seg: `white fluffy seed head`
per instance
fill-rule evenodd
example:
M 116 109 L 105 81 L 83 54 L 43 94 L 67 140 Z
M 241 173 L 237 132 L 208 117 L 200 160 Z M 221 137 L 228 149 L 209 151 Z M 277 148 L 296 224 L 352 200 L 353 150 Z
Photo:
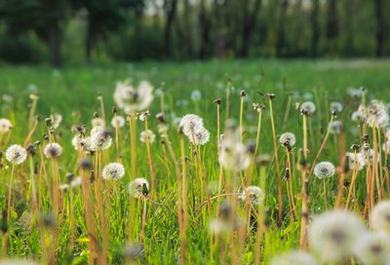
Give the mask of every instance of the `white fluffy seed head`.
M 272 259 L 270 264 L 273 265 L 315 265 L 319 264 L 314 258 L 312 255 L 307 252 L 301 251 L 290 251 L 292 252 L 285 253 Z
M 112 118 L 111 123 L 112 127 L 118 129 L 124 127 L 125 123 L 125 119 L 124 117 L 119 115 L 116 115 Z
M 44 154 L 47 158 L 51 159 L 52 158 L 56 158 L 60 157 L 63 151 L 62 147 L 57 143 L 50 143 L 46 145 L 44 149 Z
M 328 178 L 334 176 L 336 172 L 335 166 L 331 162 L 327 161 L 322 161 L 315 166 L 314 171 L 314 175 L 320 179 Z
M 384 265 L 389 264 L 390 258 L 390 235 L 383 233 L 370 233 L 366 232 L 361 235 L 355 245 L 354 250 L 355 255 L 362 264 L 367 265 L 377 265 L 382 264 Z
M 286 132 L 282 134 L 281 135 L 279 139 L 279 143 L 284 146 L 288 146 L 293 147 L 296 143 L 296 138 L 294 134 L 290 132 Z
M 145 197 L 148 195 L 149 191 L 149 182 L 144 178 L 137 178 L 135 179 L 129 183 L 128 189 L 131 196 L 135 198 L 140 198 Z
M 353 152 L 349 152 L 345 154 L 348 158 L 349 166 L 350 169 L 355 169 L 359 171 L 363 169 L 366 164 L 366 162 L 364 154 L 360 152 L 355 153 Z
M 342 112 L 343 108 L 343 106 L 341 102 L 335 101 L 336 102 L 331 102 L 330 107 L 331 112 L 338 112 L 338 113 Z
M 300 112 L 303 114 L 307 115 L 311 115 L 316 111 L 316 107 L 314 103 L 311 101 L 305 101 L 307 102 L 303 102 L 300 106 Z
M 58 113 L 54 113 L 50 115 L 51 126 L 55 129 L 57 129 L 60 125 L 63 119 L 62 115 Z
M 382 102 L 377 100 L 372 100 L 368 106 L 360 105 L 359 110 L 363 113 L 366 118 L 365 117 L 365 122 L 371 127 L 385 128 L 389 125 L 389 121 L 390 119 L 386 105 Z
M 239 196 L 240 199 L 244 201 L 250 202 L 252 204 L 256 206 L 263 203 L 264 201 L 265 195 L 261 188 L 257 186 L 247 186 Z
M 191 137 L 189 137 L 190 142 L 195 145 L 202 145 L 206 144 L 209 140 L 209 138 L 210 134 L 208 130 L 203 127 L 199 128 L 198 128 Z
M 386 200 L 379 202 L 374 208 L 371 214 L 371 220 L 370 218 L 372 228 L 376 231 L 381 231 L 386 233 L 390 236 L 390 200 Z
M 340 262 L 352 256 L 355 244 L 361 234 L 365 231 L 362 223 L 358 217 L 354 214 L 346 211 L 338 210 L 333 210 L 321 214 L 315 217 L 309 228 L 309 241 L 311 249 L 318 255 L 323 263 L 336 262 Z
M 122 178 L 125 174 L 125 170 L 124 166 L 120 163 L 110 163 L 104 167 L 102 173 L 102 175 L 103 179 L 108 180 L 117 180 Z
M 202 96 L 200 91 L 198 90 L 193 90 L 191 94 L 191 99 L 194 101 L 198 101 L 201 99 L 201 95 Z
M 188 114 L 184 116 L 183 116 L 181 120 L 180 121 L 179 126 L 181 129 L 184 135 L 190 138 L 191 137 L 195 134 L 196 131 L 203 127 L 203 119 L 198 116 L 199 115 L 192 114 Z
M 8 161 L 13 164 L 17 165 L 22 163 L 26 160 L 27 156 L 27 152 L 25 148 L 20 145 L 14 144 L 7 148 L 5 155 L 7 160 Z
M 9 132 L 13 127 L 12 123 L 7 119 L 3 118 L 1 118 L 0 121 L 0 134 L 4 134 Z
M 133 87 L 133 86 L 123 82 L 118 82 L 113 96 L 116 103 L 118 107 L 122 109 L 128 114 L 130 114 L 139 111 L 143 111 L 149 107 L 153 100 L 153 87 L 150 82 L 146 81 L 141 81 L 137 88 Z
M 343 130 L 343 125 L 342 121 L 338 120 L 334 120 L 336 121 L 332 121 L 329 126 L 329 130 L 331 134 L 340 134 Z
M 140 141 L 143 143 L 153 143 L 155 140 L 156 136 L 153 131 L 152 132 L 149 128 L 148 130 L 145 130 L 140 133 Z
M 112 139 L 110 131 L 109 131 L 103 127 L 99 126 L 100 127 L 94 127 L 91 131 L 91 145 L 92 149 L 97 150 L 105 150 L 111 147 L 112 141 Z

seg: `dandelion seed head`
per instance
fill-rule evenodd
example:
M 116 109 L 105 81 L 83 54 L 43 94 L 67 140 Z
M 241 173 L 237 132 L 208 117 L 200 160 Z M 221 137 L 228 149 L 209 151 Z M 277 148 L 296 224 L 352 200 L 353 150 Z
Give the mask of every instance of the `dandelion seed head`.
M 365 158 L 363 153 L 359 152 L 358 151 L 355 155 L 355 152 L 350 152 L 346 153 L 346 155 L 348 157 L 349 167 L 350 169 L 354 169 L 356 167 L 357 170 L 359 171 L 363 169 L 366 163 Z
M 7 119 L 3 118 L 1 118 L 0 121 L 0 134 L 4 134 L 9 132 L 13 127 L 12 123 Z
M 355 98 L 361 98 L 367 91 L 367 89 L 363 87 L 356 88 L 350 87 L 348 89 L 348 95 Z
M 105 122 L 102 118 L 98 117 L 96 117 L 92 119 L 91 122 L 92 127 L 105 127 Z
M 379 231 L 384 232 L 390 235 L 390 200 L 386 200 L 379 202 L 373 209 L 370 218 L 371 223 L 372 227 L 375 231 Z
M 22 163 L 26 160 L 27 156 L 27 152 L 25 148 L 20 145 L 14 144 L 7 148 L 5 155 L 7 160 L 8 161 L 13 164 L 18 165 Z
M 51 125 L 52 128 L 57 129 L 60 125 L 63 119 L 62 115 L 58 113 L 54 113 L 50 115 Z
M 140 133 L 140 141 L 143 143 L 153 143 L 155 140 L 156 136 L 153 131 L 152 132 L 149 128 L 148 130 L 145 130 Z
M 338 120 L 335 120 L 331 122 L 329 129 L 330 129 L 330 133 L 332 134 L 336 134 L 336 135 L 341 133 L 343 130 L 343 125 L 342 121 Z
M 292 251 L 290 252 L 281 254 L 281 255 L 276 257 L 272 259 L 270 264 L 273 265 L 315 265 L 319 264 L 313 257 L 312 255 L 306 252 L 300 251 Z
M 122 82 L 118 82 L 113 96 L 116 103 L 118 107 L 122 109 L 128 114 L 139 111 L 142 111 L 148 108 L 152 102 L 154 97 L 153 94 L 153 86 L 147 81 L 141 81 L 136 89 L 134 87 L 126 83 Z
M 286 146 L 293 147 L 296 143 L 296 138 L 294 134 L 290 132 L 286 132 L 282 134 L 281 135 L 279 139 L 279 143 L 284 146 Z
M 57 143 L 48 143 L 44 148 L 44 154 L 47 158 L 51 159 L 52 158 L 56 158 L 60 157 L 63 151 L 62 147 Z
M 198 116 L 199 115 L 192 114 L 188 114 L 184 116 L 183 116 L 180 122 L 179 126 L 181 129 L 184 135 L 185 135 L 188 137 L 192 137 L 193 134 L 201 128 L 203 127 L 203 119 Z
M 360 234 L 364 231 L 364 227 L 359 218 L 354 214 L 346 211 L 338 210 L 333 210 L 321 214 L 315 217 L 309 228 L 309 241 L 311 249 L 320 257 L 321 261 L 325 263 L 332 262 L 340 262 L 353 254 L 353 250 L 355 243 L 358 239 Z
M 257 186 L 247 186 L 239 196 L 240 199 L 244 201 L 248 201 L 252 204 L 257 206 L 258 205 L 263 203 L 265 196 L 265 195 L 261 188 Z
M 105 150 L 111 147 L 112 143 L 112 141 L 111 132 L 103 127 L 99 126 L 100 127 L 94 127 L 91 131 L 91 149 L 96 150 Z
M 209 138 L 210 134 L 208 130 L 203 127 L 199 128 L 198 128 L 191 137 L 189 137 L 190 140 L 192 144 L 197 145 L 205 145 L 209 140 Z
M 114 115 L 114 116 L 111 121 L 111 126 L 114 128 L 118 129 L 124 127 L 125 123 L 125 118 L 122 116 L 118 115 Z
M 351 120 L 355 122 L 365 122 L 366 118 L 364 114 L 361 110 L 356 110 L 358 111 L 354 111 L 351 116 Z
M 355 256 L 365 265 L 377 265 L 384 264 L 382 265 L 388 264 L 388 261 L 390 261 L 390 237 L 384 233 L 370 233 L 366 232 L 361 235 L 356 243 L 354 250 Z
M 191 94 L 191 100 L 194 101 L 198 101 L 200 100 L 202 96 L 200 91 L 198 90 L 193 90 Z
M 300 106 L 300 111 L 302 114 L 309 115 L 309 116 L 313 114 L 316 110 L 316 108 L 315 104 L 311 101 L 307 101 L 303 102 Z
M 120 163 L 109 163 L 103 168 L 102 175 L 103 179 L 108 180 L 117 180 L 122 178 L 125 174 L 125 170 L 124 166 Z
M 314 167 L 314 171 L 313 171 L 315 176 L 320 179 L 328 178 L 334 176 L 336 172 L 335 166 L 331 162 L 327 161 L 324 161 L 319 163 Z
M 131 196 L 135 198 L 140 198 L 145 197 L 148 195 L 149 191 L 149 182 L 144 178 L 137 178 L 135 179 L 129 183 L 128 189 Z
M 390 120 L 389 116 L 388 111 L 385 104 L 383 102 L 376 100 L 372 100 L 368 106 L 360 105 L 359 110 L 363 112 L 365 117 L 366 117 L 365 122 L 371 127 L 386 128 L 389 124 L 389 120 Z
M 331 102 L 330 106 L 330 110 L 332 113 L 335 112 L 339 113 L 342 112 L 343 108 L 343 104 L 341 102 L 335 101 L 336 102 Z

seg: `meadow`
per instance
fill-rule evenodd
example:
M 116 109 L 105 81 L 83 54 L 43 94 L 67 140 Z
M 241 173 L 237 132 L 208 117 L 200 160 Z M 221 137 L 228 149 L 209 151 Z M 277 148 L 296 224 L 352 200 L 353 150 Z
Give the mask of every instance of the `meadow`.
M 390 243 L 389 168 L 387 154 L 389 149 L 390 60 L 325 60 L 319 61 L 235 60 L 231 61 L 145 63 L 77 66 L 56 70 L 43 66 L 2 66 L 0 73 L 1 118 L 0 129 L 0 165 L 1 253 L 0 264 L 16 264 L 14 258 L 22 259 L 25 264 L 67 264 L 270 264 L 273 258 L 295 250 L 301 251 L 283 255 L 271 264 L 389 264 Z

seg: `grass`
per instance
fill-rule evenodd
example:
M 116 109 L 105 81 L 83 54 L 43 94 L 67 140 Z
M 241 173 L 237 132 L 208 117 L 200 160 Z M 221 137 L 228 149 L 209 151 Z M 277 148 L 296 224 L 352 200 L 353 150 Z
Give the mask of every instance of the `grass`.
M 297 196 L 295 201 L 300 202 L 299 171 L 296 167 L 303 143 L 302 134 L 302 117 L 295 109 L 295 99 L 289 106 L 288 99 L 292 92 L 298 91 L 300 95 L 296 102 L 309 98 L 317 104 L 317 110 L 312 118 L 308 141 L 308 163 L 312 162 L 324 136 L 330 116 L 329 107 L 331 101 L 342 101 L 345 109 L 339 116 L 344 123 L 346 137 L 345 142 L 331 135 L 319 160 L 328 160 L 339 166 L 342 159 L 341 154 L 353 144 L 361 142 L 361 135 L 350 132 L 353 125 L 349 117 L 360 102 L 347 97 L 347 87 L 368 87 L 368 98 L 377 98 L 385 102 L 390 102 L 390 61 L 294 61 L 252 60 L 248 61 L 221 61 L 178 63 L 144 63 L 107 65 L 84 67 L 67 67 L 59 72 L 45 67 L 5 67 L 0 71 L 1 117 L 10 119 L 14 126 L 9 139 L 0 146 L 3 151 L 12 143 L 23 144 L 28 132 L 29 95 L 36 92 L 39 96 L 37 113 L 42 119 L 32 138 L 44 142 L 43 135 L 48 132 L 43 119 L 54 113 L 61 113 L 65 119 L 54 135 L 65 150 L 58 163 L 58 173 L 51 172 L 51 161 L 34 157 L 33 165 L 40 169 L 36 177 L 41 173 L 51 178 L 58 174 L 63 184 L 68 171 L 78 175 L 77 165 L 79 157 L 71 144 L 73 124 L 83 123 L 90 127 L 90 120 L 95 112 L 102 114 L 97 96 L 101 95 L 104 100 L 104 107 L 108 123 L 112 116 L 111 109 L 114 104 L 112 97 L 116 82 L 128 78 L 135 81 L 147 79 L 157 88 L 162 87 L 165 92 L 166 113 L 170 123 L 169 138 L 172 142 L 173 151 L 180 164 L 179 170 L 186 173 L 188 185 L 188 228 L 184 240 L 187 245 L 186 260 L 183 264 L 215 264 L 218 254 L 210 254 L 209 222 L 217 216 L 217 198 L 205 206 L 199 198 L 202 194 L 198 177 L 202 174 L 209 189 L 215 191 L 220 175 L 217 152 L 216 105 L 212 102 L 217 98 L 221 98 L 221 131 L 225 126 L 225 117 L 234 118 L 238 123 L 240 115 L 240 90 L 244 89 L 248 95 L 243 102 L 244 142 L 256 138 L 257 114 L 252 108 L 252 101 L 266 105 L 263 115 L 259 154 L 273 154 L 274 150 L 268 100 L 263 94 L 271 92 L 277 96 L 273 100 L 273 111 L 277 139 L 282 132 L 291 131 L 297 136 L 297 144 L 292 151 L 295 182 L 293 188 Z M 151 264 L 173 264 L 179 261 L 179 228 L 181 224 L 177 217 L 179 203 L 176 195 L 182 192 L 173 157 L 166 153 L 159 140 L 151 145 L 154 167 L 157 180 L 156 198 L 147 201 L 147 213 L 144 246 L 146 263 Z M 126 244 L 129 227 L 128 213 L 131 204 L 137 214 L 133 224 L 137 234 L 141 229 L 143 201 L 129 198 L 126 185 L 135 177 L 144 177 L 150 181 L 150 171 L 146 147 L 137 140 L 144 124 L 138 120 L 136 155 L 137 174 L 132 176 L 129 129 L 127 125 L 121 130 L 122 161 L 126 170 L 126 176 L 118 182 L 106 184 L 102 191 L 109 232 L 109 261 L 113 264 L 121 264 L 121 251 Z M 283 196 L 284 204 L 282 223 L 278 225 L 278 184 L 274 163 L 270 163 L 263 172 L 259 166 L 239 178 L 243 183 L 250 173 L 252 185 L 261 185 L 261 177 L 266 179 L 265 221 L 266 225 L 261 256 L 266 263 L 275 255 L 285 250 L 298 248 L 300 239 L 300 220 L 291 220 L 289 213 L 287 196 Z M 13 201 L 13 211 L 10 224 L 8 255 L 12 256 L 40 258 L 45 249 L 41 244 L 41 239 L 51 240 L 50 229 L 47 236 L 34 217 L 30 204 L 31 195 L 29 179 L 28 162 L 16 168 Z M 64 217 L 58 227 L 58 264 L 87 264 L 89 241 L 84 217 L 85 205 L 80 192 L 75 191 L 71 200 L 69 193 L 64 194 Z M 201 148 L 201 156 L 196 158 L 188 141 L 184 139 L 184 148 L 180 149 L 180 135 L 171 121 L 188 113 L 195 113 L 203 118 L 205 126 L 210 132 L 210 142 Z M 309 184 L 310 215 L 333 208 L 333 201 L 337 194 L 337 178 L 327 180 L 329 204 L 323 196 L 322 182 L 314 178 Z M 7 188 L 11 167 L 3 157 L 0 181 L 0 209 L 5 210 L 7 203 Z M 254 236 L 250 234 L 238 255 L 245 265 L 252 263 L 255 255 Z M 365 198 L 364 173 L 360 173 L 356 185 L 357 211 L 364 212 L 363 206 Z M 155 98 L 150 110 L 149 127 L 157 134 L 157 122 L 154 117 L 160 110 L 159 98 Z M 49 213 L 51 201 L 45 188 L 41 198 L 41 213 Z M 101 166 L 116 159 L 116 151 L 114 147 L 103 154 Z M 70 248 L 71 207 L 76 225 L 74 248 Z M 285 155 L 283 147 L 278 144 L 276 152 L 284 172 Z M 226 87 L 229 82 L 234 86 L 229 97 L 229 114 L 226 114 Z M 191 101 L 192 90 L 199 90 L 203 96 L 200 101 Z M 4 94 L 11 96 L 13 100 L 8 103 L 4 102 Z M 183 149 L 188 161 L 184 164 L 188 167 L 183 169 Z M 346 147 L 340 152 L 340 143 Z

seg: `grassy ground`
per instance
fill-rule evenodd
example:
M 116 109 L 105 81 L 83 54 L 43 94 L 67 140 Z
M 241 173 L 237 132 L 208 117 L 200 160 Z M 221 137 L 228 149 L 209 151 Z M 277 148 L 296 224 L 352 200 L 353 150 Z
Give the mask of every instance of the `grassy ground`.
M 239 119 L 239 90 L 244 89 L 247 93 L 244 108 L 245 142 L 256 137 L 257 114 L 252 110 L 252 102 L 268 103 L 267 99 L 259 93 L 271 92 L 276 94 L 274 101 L 274 111 L 277 135 L 285 131 L 294 132 L 297 136 L 297 145 L 292 151 L 297 157 L 302 144 L 302 118 L 295 109 L 295 103 L 308 98 L 317 104 L 317 112 L 313 117 L 309 145 L 309 161 L 314 159 L 330 117 L 329 106 L 331 101 L 342 101 L 345 109 L 338 117 L 345 122 L 346 148 L 356 142 L 360 142 L 360 136 L 353 133 L 349 116 L 360 103 L 347 97 L 347 87 L 368 87 L 368 98 L 377 98 L 390 103 L 390 61 L 292 61 L 254 60 L 250 61 L 221 61 L 181 63 L 155 63 L 125 64 L 83 67 L 68 67 L 59 71 L 43 67 L 4 67 L 0 72 L 1 117 L 10 119 L 14 126 L 9 143 L 23 143 L 28 132 L 27 123 L 29 112 L 29 95 L 36 92 L 39 96 L 37 114 L 44 118 L 55 112 L 62 114 L 65 120 L 57 132 L 58 141 L 64 148 L 64 153 L 60 159 L 59 170 L 63 183 L 67 172 L 76 173 L 77 155 L 70 142 L 72 137 L 71 125 L 82 122 L 89 125 L 94 112 L 102 113 L 96 96 L 103 95 L 107 120 L 111 119 L 112 95 L 117 81 L 129 78 L 135 81 L 145 79 L 150 80 L 156 88 L 163 87 L 169 120 L 192 112 L 204 118 L 205 127 L 211 132 L 210 142 L 202 148 L 202 163 L 207 181 L 211 187 L 218 181 L 219 171 L 216 148 L 216 114 L 214 100 L 218 97 L 222 98 L 221 112 L 222 120 L 226 117 Z M 179 255 L 175 167 L 171 161 L 164 163 L 164 154 L 159 141 L 151 146 L 158 183 L 156 203 L 149 202 L 145 234 L 145 256 L 148 264 L 175 264 Z M 279 229 L 276 225 L 277 209 L 277 184 L 273 162 L 266 169 L 266 216 L 268 227 L 264 237 L 262 257 L 266 262 L 279 251 L 299 247 L 300 222 L 289 219 L 286 197 L 283 224 Z M 209 210 L 200 206 L 197 173 L 190 160 L 188 171 L 190 205 L 188 211 L 190 217 L 187 234 L 188 252 L 188 264 L 214 264 L 211 260 L 208 224 L 216 215 L 217 204 L 215 199 Z M 8 252 L 10 256 L 23 256 L 39 258 L 41 251 L 40 240 L 42 233 L 33 222 L 24 219 L 32 218 L 29 204 L 28 183 L 24 185 L 19 179 L 29 172 L 27 165 L 17 169 L 16 184 L 21 194 L 15 195 L 13 221 Z M 126 125 L 122 132 L 121 146 L 124 165 L 127 173 L 124 179 L 114 184 L 118 187 L 106 193 L 110 206 L 107 211 L 110 234 L 110 261 L 118 265 L 122 247 L 126 245 L 128 197 L 126 186 L 130 179 L 129 131 Z M 75 247 L 69 248 L 70 218 L 64 218 L 59 230 L 59 259 L 61 264 L 85 264 L 87 257 L 87 239 L 81 195 L 76 193 L 72 205 L 68 205 L 66 212 L 72 207 L 77 225 Z M 337 179 L 328 180 L 328 198 L 324 199 L 321 181 L 315 179 L 310 183 L 311 213 L 316 213 L 332 207 L 337 185 Z M 268 107 L 264 113 L 260 151 L 261 155 L 274 152 Z M 320 160 L 329 160 L 338 165 L 340 160 L 339 139 L 331 136 Z M 150 178 L 147 156 L 144 146 L 137 145 L 137 177 Z M 1 168 L 0 209 L 6 209 L 6 192 L 10 168 L 5 161 L 5 167 Z M 240 256 L 245 263 L 253 263 L 253 236 L 249 236 Z M 180 157 L 179 138 L 175 128 L 171 124 L 170 136 L 175 154 Z M 152 114 L 150 127 L 157 133 L 155 116 L 160 110 L 159 98 L 156 98 L 150 110 Z M 226 113 L 226 88 L 229 80 L 234 86 L 229 99 L 230 113 Z M 41 141 L 46 129 L 43 121 L 32 138 Z M 358 180 L 357 197 L 364 201 L 364 179 Z M 50 201 L 47 195 L 42 197 L 42 213 L 50 210 Z M 202 95 L 201 101 L 191 101 L 192 90 L 199 90 Z M 259 185 L 260 170 L 251 173 L 252 184 Z M 116 150 L 111 150 L 104 158 L 106 162 L 115 160 Z M 50 170 L 50 162 L 36 159 L 35 163 Z M 282 165 L 285 158 L 281 146 L 278 151 Z M 288 100 L 292 92 L 299 92 L 299 97 Z M 8 104 L 4 100 L 4 94 L 13 98 Z M 186 142 L 186 156 L 191 157 L 188 144 Z M 136 232 L 140 229 L 139 217 L 136 222 Z M 299 194 L 299 184 L 295 183 L 294 190 Z M 138 133 L 144 124 L 139 122 Z M 327 207 L 326 200 L 333 201 Z M 7 147 L 3 143 L 2 150 Z

